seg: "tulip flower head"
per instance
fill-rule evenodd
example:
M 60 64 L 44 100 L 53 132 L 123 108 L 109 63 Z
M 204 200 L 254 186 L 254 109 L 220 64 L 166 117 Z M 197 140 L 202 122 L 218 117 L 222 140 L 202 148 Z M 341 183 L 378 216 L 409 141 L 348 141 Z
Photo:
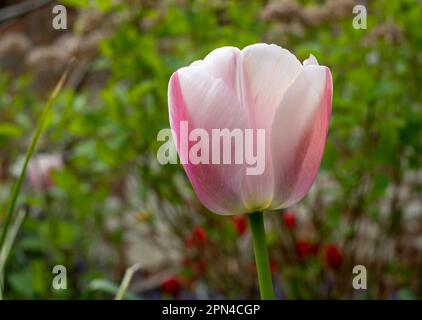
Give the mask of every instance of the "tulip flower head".
M 180 280 L 174 277 L 172 277 L 165 280 L 161 283 L 161 291 L 166 294 L 170 295 L 175 296 L 180 292 L 182 286 Z
M 320 165 L 325 145 L 331 111 L 332 91 L 332 78 L 328 68 L 320 65 L 312 55 L 302 63 L 289 51 L 273 44 L 255 44 L 240 50 L 234 47 L 225 47 L 214 50 L 204 58 L 176 71 L 170 79 L 168 91 L 170 122 L 176 147 L 187 175 L 199 199 L 210 210 L 219 214 L 235 214 L 289 207 L 301 200 L 314 182 Z M 195 161 L 189 161 L 192 155 L 196 156 Z M 223 140 L 223 145 L 214 142 Z M 183 129 L 189 138 L 182 134 Z M 220 130 L 218 135 L 215 130 Z
M 325 258 L 328 265 L 329 266 L 334 269 L 339 269 L 343 261 L 343 257 L 341 249 L 336 245 L 328 245 L 325 251 Z
M 63 160 L 60 155 L 52 154 L 42 154 L 32 158 L 29 162 L 27 172 L 27 178 L 29 183 L 33 189 L 42 192 L 49 190 L 53 185 L 51 174 L 54 170 L 60 170 L 63 166 Z
M 194 239 L 194 240 L 199 246 L 203 246 L 206 244 L 207 240 L 207 235 L 204 229 L 199 226 L 196 226 L 193 231 Z
M 314 253 L 314 248 L 311 243 L 305 240 L 301 240 L 297 242 L 296 247 L 296 251 L 298 255 L 300 258 L 304 258 L 310 256 L 312 256 Z
M 241 235 L 245 234 L 245 233 L 247 229 L 247 220 L 244 215 L 238 215 L 233 217 L 233 221 L 237 234 L 241 236 Z
M 290 230 L 294 230 L 296 227 L 296 217 L 294 212 L 290 211 L 286 211 L 283 215 L 283 221 L 286 227 Z

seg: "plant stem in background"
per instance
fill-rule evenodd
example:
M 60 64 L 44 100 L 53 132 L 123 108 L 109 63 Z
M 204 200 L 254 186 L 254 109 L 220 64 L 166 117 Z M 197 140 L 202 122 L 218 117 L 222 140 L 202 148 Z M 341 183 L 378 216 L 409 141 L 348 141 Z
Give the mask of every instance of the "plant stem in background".
M 18 196 L 23 182 L 26 174 L 26 170 L 30 159 L 36 147 L 38 141 L 41 136 L 46 124 L 50 110 L 52 106 L 54 101 L 61 89 L 66 79 L 71 65 L 73 61 L 73 59 L 69 64 L 65 71 L 56 85 L 53 92 L 49 98 L 42 114 L 39 121 L 34 135 L 32 139 L 28 150 L 26 154 L 24 162 L 19 176 L 17 181 L 13 189 L 12 196 L 11 196 L 7 213 L 4 223 L 3 228 L 0 239 L 0 250 L 2 249 L 6 238 L 7 234 L 13 215 Z
M 252 232 L 253 242 L 255 257 L 256 266 L 258 275 L 259 287 L 262 300 L 274 300 L 274 295 L 269 260 L 268 251 L 266 242 L 265 231 L 263 216 L 263 212 L 256 212 L 249 215 L 250 226 Z
M 115 300 L 120 300 L 124 298 L 125 294 L 135 272 L 136 272 L 140 269 L 141 265 L 138 263 L 137 263 L 126 270 L 124 277 L 121 283 L 118 291 L 115 297 Z
M 4 268 L 6 264 L 8 256 L 15 240 L 18 231 L 25 217 L 26 211 L 22 210 L 18 212 L 18 213 L 16 218 L 11 226 L 6 238 L 3 246 L 0 251 L 0 301 L 3 297 L 4 283 Z

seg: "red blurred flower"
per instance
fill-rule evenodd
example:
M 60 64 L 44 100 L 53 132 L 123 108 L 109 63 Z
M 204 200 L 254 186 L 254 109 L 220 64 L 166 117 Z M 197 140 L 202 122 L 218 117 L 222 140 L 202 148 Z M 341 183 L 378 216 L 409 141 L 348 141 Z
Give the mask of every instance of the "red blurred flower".
M 309 241 L 305 240 L 299 240 L 296 244 L 296 250 L 299 257 L 302 258 L 309 256 L 314 256 L 318 254 L 319 250 L 319 247 L 320 246 L 311 244 Z
M 334 269 L 338 269 L 341 265 L 343 260 L 343 256 L 341 251 L 339 247 L 336 245 L 330 245 L 326 247 L 325 254 L 326 263 L 332 268 Z
M 194 249 L 199 247 L 203 247 L 206 244 L 207 240 L 207 235 L 204 229 L 199 226 L 195 226 L 191 234 L 186 238 L 185 237 L 184 243 L 187 249 Z
M 304 240 L 299 240 L 296 245 L 296 249 L 297 253 L 301 258 L 306 256 L 311 255 L 312 251 L 312 247 L 308 241 Z
M 206 270 L 207 266 L 207 262 L 204 260 L 202 259 L 196 262 L 196 267 L 195 269 L 198 274 L 203 274 Z
M 167 279 L 161 283 L 161 291 L 166 294 L 175 296 L 176 295 L 180 292 L 182 286 L 180 281 L 177 278 L 173 277 L 172 277 Z
M 247 226 L 247 221 L 244 215 L 240 215 L 238 216 L 234 216 L 233 218 L 233 222 L 237 231 L 238 235 L 242 235 L 246 232 Z
M 290 211 L 286 211 L 283 215 L 283 221 L 286 227 L 290 230 L 294 230 L 296 226 L 296 217 L 294 212 Z
M 186 247 L 189 249 L 191 249 L 195 247 L 195 245 L 194 240 L 192 236 L 188 236 L 190 237 L 186 238 L 184 242 Z
M 205 230 L 199 226 L 196 226 L 193 231 L 193 234 L 194 240 L 198 245 L 202 246 L 206 244 L 207 240 L 207 236 Z
M 277 263 L 273 260 L 270 259 L 270 269 L 271 273 L 276 273 L 278 271 L 278 267 Z

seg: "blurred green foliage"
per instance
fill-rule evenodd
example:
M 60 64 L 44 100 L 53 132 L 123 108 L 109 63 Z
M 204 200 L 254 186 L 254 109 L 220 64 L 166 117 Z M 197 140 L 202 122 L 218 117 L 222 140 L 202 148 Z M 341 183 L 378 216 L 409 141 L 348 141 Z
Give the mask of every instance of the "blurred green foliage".
M 161 218 L 180 241 L 180 250 L 189 256 L 191 262 L 178 268 L 181 278 L 189 278 L 197 272 L 191 261 L 208 264 L 198 281 L 206 284 L 208 291 L 230 298 L 256 298 L 255 275 L 246 250 L 239 249 L 239 238 L 231 219 L 211 215 L 196 201 L 180 166 L 157 166 L 155 155 L 159 146 L 156 137 L 159 130 L 168 126 L 167 85 L 172 71 L 204 56 L 215 48 L 228 45 L 241 47 L 258 42 L 274 42 L 293 51 L 302 61 L 312 52 L 320 63 L 330 67 L 334 82 L 333 115 L 321 175 L 327 173 L 332 183 L 316 188 L 316 196 L 306 198 L 304 208 L 312 232 L 289 231 L 282 225 L 280 213 L 267 216 L 273 222 L 268 237 L 271 257 L 279 267 L 273 276 L 281 282 L 283 298 L 358 297 L 351 287 L 351 267 L 360 262 L 359 227 L 364 223 L 376 227 L 377 237 L 371 239 L 374 261 L 368 262 L 370 284 L 365 298 L 413 297 L 422 295 L 421 260 L 414 256 L 417 249 L 400 250 L 402 243 L 413 248 L 417 234 L 409 235 L 405 225 L 405 201 L 400 200 L 399 189 L 405 186 L 411 194 L 420 194 L 420 182 L 408 182 L 407 177 L 421 169 L 422 145 L 421 69 L 422 65 L 421 3 L 415 0 L 371 2 L 368 8 L 368 29 L 356 30 L 352 27 L 353 13 L 337 20 L 328 20 L 315 27 L 306 27 L 298 32 L 286 31 L 277 19 L 262 19 L 262 13 L 267 1 L 129 1 L 116 4 L 111 1 L 66 0 L 65 4 L 83 10 L 94 7 L 108 16 L 119 11 L 131 17 L 121 22 L 112 36 L 101 43 L 99 56 L 91 67 L 93 72 L 109 71 L 107 82 L 101 89 L 84 88 L 80 91 L 67 90 L 60 95 L 49 127 L 39 148 L 40 152 L 54 152 L 64 155 L 65 168 L 54 173 L 54 189 L 37 194 L 28 186 L 21 195 L 20 206 L 29 210 L 7 265 L 5 296 L 9 298 L 92 298 L 109 297 L 110 290 L 94 291 L 90 282 L 101 277 L 119 283 L 128 264 L 126 215 L 151 214 L 146 223 L 155 231 Z M 9 169 L 26 147 L 43 103 L 28 88 L 31 82 L 30 74 L 16 79 L 0 74 L 0 159 L 2 167 L 0 194 L 0 207 L 5 205 L 12 180 Z M 304 235 L 313 243 L 323 248 L 327 243 L 336 243 L 343 249 L 344 261 L 341 270 L 328 270 L 321 253 L 305 259 L 296 256 L 295 243 Z M 207 231 L 207 249 L 200 249 L 202 260 L 184 242 L 197 224 Z M 68 290 L 60 291 L 51 289 L 52 267 L 58 263 L 68 268 Z M 382 260 L 382 252 L 393 242 L 393 259 Z M 318 1 L 304 1 L 306 6 L 317 5 Z M 188 290 L 195 291 L 189 281 Z

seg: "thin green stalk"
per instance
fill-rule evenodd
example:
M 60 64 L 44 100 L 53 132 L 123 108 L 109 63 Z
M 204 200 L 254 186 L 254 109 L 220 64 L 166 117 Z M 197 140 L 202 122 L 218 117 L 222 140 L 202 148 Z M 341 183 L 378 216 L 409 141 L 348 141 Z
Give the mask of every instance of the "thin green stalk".
M 14 242 L 19 229 L 24 219 L 26 214 L 25 210 L 20 210 L 17 215 L 11 226 L 6 239 L 3 247 L 0 251 L 0 301 L 3 297 L 2 293 L 4 288 L 4 268 L 6 264 L 9 254 Z
M 32 139 L 23 164 L 20 174 L 16 183 L 14 186 L 12 194 L 10 200 L 6 217 L 4 223 L 3 228 L 0 239 L 0 250 L 2 249 L 7 236 L 7 233 L 12 219 L 16 204 L 19 193 L 25 177 L 28 164 L 31 157 L 41 136 L 46 124 L 50 110 L 56 97 L 60 91 L 64 83 L 68 73 L 73 60 L 72 60 L 56 85 L 54 90 L 47 102 L 43 112 L 40 118 L 34 135 Z
M 256 212 L 249 215 L 249 220 L 252 233 L 256 265 L 258 276 L 259 285 L 261 297 L 262 300 L 274 300 L 274 294 L 271 274 L 269 260 L 268 251 L 266 243 L 265 230 L 264 226 L 263 213 L 261 212 Z
M 115 300 L 122 300 L 124 297 L 128 287 L 129 287 L 130 283 L 135 272 L 136 272 L 140 269 L 141 265 L 139 264 L 140 263 L 136 264 L 127 269 L 124 275 L 124 277 L 121 283 L 118 291 L 115 297 Z

